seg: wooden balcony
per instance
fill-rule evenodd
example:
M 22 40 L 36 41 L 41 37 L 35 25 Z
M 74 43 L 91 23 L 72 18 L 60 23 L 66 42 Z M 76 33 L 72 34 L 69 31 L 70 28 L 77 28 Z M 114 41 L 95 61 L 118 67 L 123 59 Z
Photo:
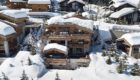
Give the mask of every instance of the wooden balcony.
M 54 39 L 59 40 L 65 40 L 78 39 L 84 39 L 85 40 L 86 38 L 87 41 L 91 40 L 91 36 L 87 34 L 62 34 L 64 35 L 60 34 L 62 35 L 54 34 L 49 34 L 48 37 L 49 35 L 48 39 L 49 39 L 53 40 L 51 39 L 56 40 Z

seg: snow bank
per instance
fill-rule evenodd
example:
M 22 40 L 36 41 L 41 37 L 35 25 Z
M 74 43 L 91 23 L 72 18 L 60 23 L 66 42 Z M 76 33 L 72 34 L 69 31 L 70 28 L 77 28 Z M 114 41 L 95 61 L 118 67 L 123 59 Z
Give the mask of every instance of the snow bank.
M 19 51 L 16 57 L 14 58 L 10 58 L 6 60 L 2 63 L 0 67 L 0 71 L 5 73 L 8 77 L 10 80 L 20 80 L 21 76 L 22 76 L 23 70 L 24 70 L 27 75 L 30 79 L 33 78 L 31 79 L 35 79 L 42 76 L 46 70 L 45 65 L 43 64 L 44 62 L 41 57 L 41 56 L 37 54 L 33 56 L 34 55 L 30 55 L 30 52 L 26 51 Z M 31 64 L 33 65 L 29 65 L 29 59 L 31 60 Z
M 0 26 L 1 24 L 0 29 L 0 35 L 6 36 L 12 34 L 17 32 L 15 31 L 14 28 L 7 24 L 2 22 L 0 22 Z

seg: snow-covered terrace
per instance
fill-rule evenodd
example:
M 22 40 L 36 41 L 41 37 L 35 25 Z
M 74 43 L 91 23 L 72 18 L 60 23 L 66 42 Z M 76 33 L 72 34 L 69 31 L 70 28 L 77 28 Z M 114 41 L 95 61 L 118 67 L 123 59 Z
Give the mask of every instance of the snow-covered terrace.
M 0 35 L 6 36 L 11 34 L 16 33 L 16 32 L 13 27 L 7 24 L 0 21 Z
M 51 1 L 49 0 L 28 0 L 28 4 L 51 4 Z
M 119 18 L 126 15 L 134 12 L 136 10 L 133 8 L 124 8 L 119 11 L 113 13 L 108 17 L 113 18 Z

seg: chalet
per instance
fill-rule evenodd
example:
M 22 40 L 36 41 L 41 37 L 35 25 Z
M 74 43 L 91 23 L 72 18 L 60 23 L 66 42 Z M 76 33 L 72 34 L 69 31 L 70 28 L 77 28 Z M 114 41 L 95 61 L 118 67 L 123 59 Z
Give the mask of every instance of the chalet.
M 42 12 L 49 11 L 49 7 L 51 3 L 51 1 L 49 0 L 28 0 L 28 8 L 32 9 L 33 12 Z
M 78 11 L 83 12 L 83 10 L 84 12 L 83 7 L 86 3 L 82 0 L 70 0 L 68 1 L 69 11 L 75 11 L 73 12 Z
M 140 22 L 140 13 L 139 9 L 128 7 L 129 8 L 124 8 L 118 11 L 113 13 L 109 16 L 112 21 L 113 19 L 116 23 L 121 24 L 136 24 Z
M 60 6 L 60 10 L 63 11 L 68 11 L 69 9 L 69 8 L 68 4 L 67 4 L 69 0 L 60 0 L 59 4 Z
M 92 38 L 94 34 L 93 25 L 93 21 L 89 20 L 87 20 L 76 18 L 68 18 L 56 17 L 52 17 L 48 22 L 47 30 L 43 35 L 42 39 L 43 41 L 46 45 L 44 49 L 44 54 L 49 60 L 47 60 L 52 62 L 53 65 L 53 60 L 55 60 L 54 63 L 56 62 L 57 63 L 58 61 L 59 66 L 64 64 L 67 65 L 66 63 L 69 63 L 66 61 L 69 61 L 66 59 L 70 59 L 70 63 L 72 59 L 85 59 L 85 61 L 89 60 L 88 57 L 89 51 L 90 53 L 91 46 L 93 42 Z M 60 59 L 60 63 L 59 61 Z M 51 62 L 47 62 L 49 63 Z M 49 46 L 51 47 L 48 47 Z
M 24 27 L 28 19 L 28 17 L 25 11 L 17 10 L 4 10 L 0 12 L 0 19 L 3 19 L 1 20 L 8 24 L 12 26 L 12 28 L 13 26 L 15 30 L 16 30 L 18 38 L 18 42 L 19 42 L 23 39 L 24 33 Z
M 4 10 L 0 12 L 0 18 L 6 20 L 17 24 L 24 23 L 27 21 L 28 17 L 25 11 L 19 10 Z
M 0 22 L 1 26 L 0 24 L 0 56 L 9 56 L 13 54 L 10 54 L 14 51 L 16 51 L 18 46 L 17 43 L 17 38 L 15 29 L 11 26 L 3 22 Z M 14 40 L 15 43 L 13 43 Z
M 27 8 L 27 1 L 29 0 L 7 0 L 7 6 L 12 9 L 16 9 Z
M 113 3 L 113 4 L 109 6 L 110 8 L 110 10 L 115 11 L 115 12 L 120 10 L 124 8 L 130 7 L 131 8 L 136 8 L 136 6 L 131 3 L 127 1 L 121 0 L 123 1 L 117 1 Z
M 129 33 L 125 34 L 118 39 L 117 41 L 118 49 L 120 49 L 125 52 L 128 53 L 129 56 L 132 56 L 136 58 L 140 58 L 140 33 L 138 32 L 136 33 Z

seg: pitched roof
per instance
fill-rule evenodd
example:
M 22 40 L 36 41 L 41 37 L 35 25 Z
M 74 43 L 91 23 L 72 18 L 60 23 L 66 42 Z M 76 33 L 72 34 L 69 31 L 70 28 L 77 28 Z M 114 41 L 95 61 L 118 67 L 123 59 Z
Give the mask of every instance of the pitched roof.
M 1 13 L 8 16 L 15 18 L 23 18 L 28 17 L 28 16 L 25 11 L 17 10 L 4 10 L 0 12 Z
M 91 20 L 87 20 L 71 17 L 73 18 L 63 18 L 62 16 L 58 16 L 56 17 L 52 17 L 52 18 L 48 20 L 48 25 L 55 24 L 60 24 L 69 23 L 78 25 L 78 26 L 86 28 L 92 31 L 93 31 L 94 26 L 94 22 Z
M 8 0 L 11 2 L 26 2 L 28 1 L 22 0 Z
M 12 34 L 17 32 L 15 31 L 14 28 L 7 24 L 2 22 L 0 22 L 0 35 L 6 36 Z
M 86 3 L 82 0 L 69 0 L 68 3 L 71 3 L 75 1 L 80 3 L 84 4 Z
M 28 4 L 51 4 L 51 1 L 49 0 L 28 0 Z
M 44 48 L 44 51 L 52 50 L 53 49 L 57 49 L 61 51 L 65 54 L 67 55 L 68 51 L 68 48 L 65 46 L 55 43 L 49 43 L 51 44 L 47 44 Z
M 140 45 L 140 32 L 135 32 L 137 33 L 128 33 L 121 36 L 122 37 L 118 39 L 123 39 L 127 40 L 128 43 L 133 46 L 134 45 Z
M 135 9 L 133 8 L 124 8 L 120 10 L 111 14 L 110 17 L 111 18 L 119 18 L 126 15 L 131 13 L 135 11 Z

